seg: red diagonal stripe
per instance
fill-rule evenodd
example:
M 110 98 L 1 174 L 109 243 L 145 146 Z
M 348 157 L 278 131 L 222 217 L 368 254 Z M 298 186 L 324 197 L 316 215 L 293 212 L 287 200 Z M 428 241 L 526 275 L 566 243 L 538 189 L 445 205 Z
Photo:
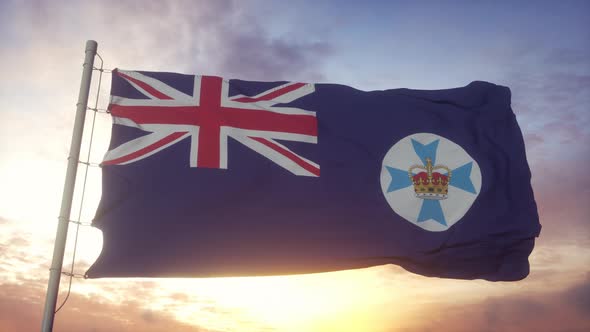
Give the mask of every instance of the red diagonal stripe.
M 146 83 L 131 77 L 127 75 L 120 72 L 117 72 L 117 74 L 130 81 L 136 84 L 146 91 L 150 94 L 159 99 L 169 99 L 167 100 L 174 99 L 157 90 Z
M 111 165 L 123 163 L 140 157 L 165 145 L 183 136 L 187 132 L 175 132 L 150 145 L 125 156 L 111 160 L 102 162 L 102 165 Z
M 248 137 L 259 142 L 264 145 L 278 152 L 294 162 L 309 172 L 319 177 L 320 175 L 320 169 L 315 166 L 310 164 L 299 156 L 267 139 L 256 137 L 252 137 Z
M 297 83 L 290 85 L 261 96 L 256 98 L 248 97 L 244 97 L 236 99 L 232 99 L 234 101 L 249 103 L 264 100 L 271 100 L 277 97 L 287 93 L 295 90 L 306 85 L 305 83 Z

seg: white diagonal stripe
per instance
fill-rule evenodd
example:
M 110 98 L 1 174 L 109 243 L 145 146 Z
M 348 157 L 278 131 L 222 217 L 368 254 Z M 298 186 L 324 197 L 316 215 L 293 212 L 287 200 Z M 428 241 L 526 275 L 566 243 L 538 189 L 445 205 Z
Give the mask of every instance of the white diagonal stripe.
M 166 84 L 156 79 L 142 74 L 134 71 L 118 70 L 122 73 L 131 77 L 135 79 L 143 82 L 149 85 L 156 90 L 174 99 L 179 100 L 186 100 L 184 101 L 192 100 L 192 96 L 190 96 L 178 90 L 173 88 Z M 125 77 L 121 77 L 131 84 L 137 89 L 143 93 L 147 96 L 151 96 L 155 99 L 158 99 L 131 81 L 126 79 Z
M 193 100 L 180 100 L 158 99 L 138 99 L 128 98 L 117 96 L 111 96 L 110 104 L 124 106 L 146 106 L 167 107 L 190 106 L 197 106 L 196 102 Z
M 314 92 L 315 89 L 313 84 L 307 84 L 295 90 L 270 100 L 262 100 L 254 102 L 240 102 L 234 100 L 241 98 L 256 98 L 297 83 L 288 83 L 264 92 L 255 96 L 248 96 L 240 95 L 228 97 L 229 91 L 229 82 L 224 80 L 222 84 L 222 106 L 245 109 L 258 110 L 262 110 L 277 113 L 315 116 L 315 112 L 293 107 L 275 107 L 274 105 L 282 103 L 287 103 Z
M 130 127 L 134 127 L 147 132 L 162 132 L 167 133 L 180 132 L 184 131 L 191 132 L 195 130 L 198 126 L 183 124 L 139 124 L 132 120 L 127 118 L 113 116 L 112 119 L 114 124 L 126 126 Z
M 303 96 L 311 93 L 315 91 L 314 84 L 306 84 L 301 87 L 287 93 L 278 96 L 272 99 L 276 103 L 287 103 L 292 101 Z M 300 84 L 296 82 L 288 82 L 288 83 L 281 85 L 265 91 L 259 94 L 254 96 L 236 95 L 231 97 L 231 100 L 234 100 L 242 98 L 256 99 L 272 93 L 279 90 L 295 84 Z M 225 82 L 228 84 L 230 82 Z
M 271 140 L 276 139 L 281 140 L 310 143 L 317 144 L 317 136 L 312 136 L 308 135 L 280 132 L 268 131 L 250 130 L 238 128 L 228 127 L 223 127 L 225 131 L 232 137 L 234 136 L 257 137 L 265 138 Z
M 316 175 L 308 171 L 289 158 L 275 150 L 259 142 L 248 137 L 235 135 L 231 137 L 260 154 L 294 174 L 300 176 L 307 176 L 316 177 Z M 300 156 L 284 146 L 272 140 L 268 140 L 278 145 L 296 155 L 309 164 L 318 168 L 320 166 Z
M 113 160 L 127 156 L 151 145 L 174 133 L 175 132 L 166 132 L 162 131 L 160 132 L 152 133 L 135 139 L 122 144 L 106 153 L 103 162 L 107 162 Z M 128 164 L 143 159 L 156 153 L 170 146 L 187 137 L 190 133 L 185 133 L 184 135 L 166 144 L 151 151 L 141 155 L 136 158 L 118 164 Z

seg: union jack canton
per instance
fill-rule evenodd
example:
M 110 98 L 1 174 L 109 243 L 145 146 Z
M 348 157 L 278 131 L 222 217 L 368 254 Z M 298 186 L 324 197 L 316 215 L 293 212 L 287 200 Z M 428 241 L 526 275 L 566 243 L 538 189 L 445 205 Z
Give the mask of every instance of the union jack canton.
M 294 107 L 279 106 L 294 101 L 316 91 L 313 84 L 296 83 L 290 82 L 274 87 L 253 96 L 237 95 L 229 96 L 230 82 L 220 77 L 195 75 L 192 94 L 188 94 L 175 87 L 173 82 L 166 82 L 136 71 L 114 70 L 113 74 L 130 84 L 143 98 L 130 98 L 112 95 L 109 108 L 115 124 L 137 128 L 150 134 L 133 139 L 111 149 L 106 154 L 102 165 L 123 165 L 139 161 L 152 155 L 187 138 L 191 138 L 190 167 L 228 169 L 228 137 L 232 138 L 296 175 L 318 177 L 320 173 L 320 166 L 279 143 L 276 140 L 312 143 L 317 144 L 317 120 L 315 112 Z

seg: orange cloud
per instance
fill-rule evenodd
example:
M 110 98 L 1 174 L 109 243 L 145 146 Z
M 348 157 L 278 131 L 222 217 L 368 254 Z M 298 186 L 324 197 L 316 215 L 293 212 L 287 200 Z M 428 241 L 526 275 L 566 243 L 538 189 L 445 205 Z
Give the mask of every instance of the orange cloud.
M 72 295 L 66 306 L 56 315 L 54 328 L 56 331 L 69 332 L 90 331 L 94 332 L 105 331 L 143 331 L 147 332 L 166 331 L 191 332 L 204 332 L 208 330 L 178 322 L 168 315 L 143 309 L 137 301 L 127 301 L 118 305 L 110 304 L 103 301 L 98 297 L 94 298 L 77 295 Z M 0 284 L 0 291 L 0 331 L 35 331 L 40 329 L 41 324 L 44 296 L 44 290 L 39 288 L 24 284 Z

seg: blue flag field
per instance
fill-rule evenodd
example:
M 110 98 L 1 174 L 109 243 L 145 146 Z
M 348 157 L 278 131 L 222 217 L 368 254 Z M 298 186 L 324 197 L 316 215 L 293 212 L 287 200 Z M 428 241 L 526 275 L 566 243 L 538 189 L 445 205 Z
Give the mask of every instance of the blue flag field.
M 395 264 L 417 274 L 436 277 L 501 281 L 519 280 L 529 275 L 529 257 L 541 228 L 531 185 L 522 135 L 510 105 L 510 89 L 479 80 L 461 88 L 431 91 L 403 89 L 364 92 L 344 85 L 228 80 L 219 77 L 136 71 L 114 70 L 109 110 L 113 118 L 111 144 L 102 163 L 103 193 L 93 224 L 103 232 L 103 251 L 87 273 L 88 277 L 207 277 L 275 275 L 323 272 Z

